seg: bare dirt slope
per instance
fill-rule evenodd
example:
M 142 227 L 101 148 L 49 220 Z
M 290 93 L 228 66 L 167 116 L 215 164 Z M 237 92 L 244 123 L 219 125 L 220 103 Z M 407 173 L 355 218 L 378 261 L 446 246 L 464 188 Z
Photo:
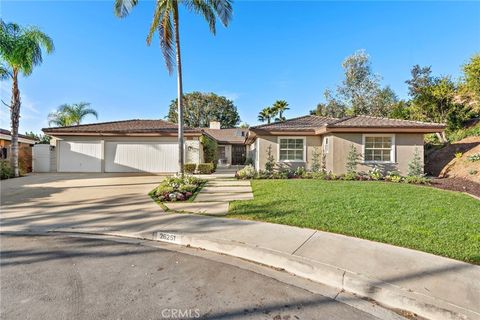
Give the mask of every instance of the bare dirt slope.
M 468 157 L 476 153 L 480 153 L 480 137 L 469 137 L 446 146 L 438 150 L 433 150 L 427 153 L 425 165 L 425 172 L 431 175 L 444 178 L 458 178 L 472 181 L 473 182 L 480 183 L 480 161 L 475 161 L 475 162 L 468 160 Z M 458 158 L 454 155 L 461 152 L 462 156 Z

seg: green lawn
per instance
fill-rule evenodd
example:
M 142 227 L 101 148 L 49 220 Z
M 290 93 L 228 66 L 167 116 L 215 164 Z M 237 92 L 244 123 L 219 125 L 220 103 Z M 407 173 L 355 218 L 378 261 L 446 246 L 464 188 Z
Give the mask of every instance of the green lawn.
M 305 180 L 252 180 L 254 200 L 231 202 L 229 216 L 244 219 L 250 219 L 310 228 L 349 235 L 424 251 L 473 263 L 480 264 L 480 201 L 463 194 L 426 187 L 403 184 L 376 182 Z

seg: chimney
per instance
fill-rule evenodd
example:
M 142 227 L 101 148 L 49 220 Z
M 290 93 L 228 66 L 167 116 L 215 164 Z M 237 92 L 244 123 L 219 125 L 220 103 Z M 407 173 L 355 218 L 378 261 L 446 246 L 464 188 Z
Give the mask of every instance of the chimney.
M 221 125 L 220 122 L 216 121 L 210 121 L 210 125 L 209 128 L 212 129 L 221 129 Z

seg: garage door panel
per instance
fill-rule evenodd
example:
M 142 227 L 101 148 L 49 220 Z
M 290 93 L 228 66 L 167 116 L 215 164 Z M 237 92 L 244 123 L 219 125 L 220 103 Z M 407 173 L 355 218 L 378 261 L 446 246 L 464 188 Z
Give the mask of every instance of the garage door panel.
M 102 150 L 100 141 L 60 141 L 59 146 L 59 159 L 58 172 L 101 172 L 101 162 Z
M 173 142 L 155 142 L 150 143 L 142 142 L 106 142 L 105 147 L 105 172 L 173 172 L 177 171 L 178 159 L 178 145 Z

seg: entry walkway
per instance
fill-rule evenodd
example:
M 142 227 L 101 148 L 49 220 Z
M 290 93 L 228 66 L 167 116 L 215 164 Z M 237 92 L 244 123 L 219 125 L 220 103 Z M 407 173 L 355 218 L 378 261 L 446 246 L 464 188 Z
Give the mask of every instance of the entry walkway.
M 236 200 L 248 200 L 253 199 L 253 195 L 250 183 L 250 181 L 238 180 L 231 177 L 231 175 L 226 176 L 224 175 L 220 176 L 214 175 L 208 177 L 208 181 L 192 202 L 179 202 L 163 203 L 170 210 L 177 212 L 181 212 L 221 216 L 228 214 L 229 202 Z

